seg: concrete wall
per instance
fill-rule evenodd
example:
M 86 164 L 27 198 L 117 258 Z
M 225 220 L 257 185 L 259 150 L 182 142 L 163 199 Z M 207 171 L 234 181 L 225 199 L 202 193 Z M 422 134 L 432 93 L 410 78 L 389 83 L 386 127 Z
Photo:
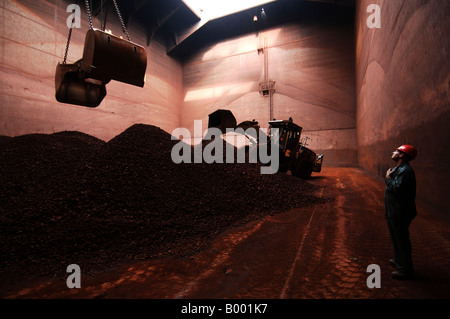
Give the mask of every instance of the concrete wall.
M 99 107 L 95 109 L 59 103 L 55 100 L 54 74 L 57 63 L 62 62 L 68 33 L 66 19 L 70 14 L 65 11 L 70 1 L 0 0 L 0 135 L 12 136 L 30 133 L 49 133 L 65 130 L 78 130 L 108 140 L 136 122 L 156 125 L 168 131 L 180 126 L 180 108 L 182 83 L 182 68 L 179 62 L 167 56 L 165 47 L 156 41 L 146 48 L 146 34 L 137 26 L 132 24 L 128 27 L 131 40 L 145 46 L 148 56 L 145 87 L 142 88 L 114 81 L 107 84 L 107 95 Z M 86 13 L 82 5 L 81 29 L 74 29 L 67 62 L 72 63 L 81 58 L 83 49 L 85 34 L 89 27 Z M 108 14 L 107 29 L 111 29 L 114 35 L 124 35 L 114 11 Z M 100 20 L 94 19 L 94 27 L 100 28 Z
M 412 162 L 416 172 L 418 187 L 418 198 L 439 210 L 448 212 L 447 197 L 450 186 L 450 149 L 448 145 L 450 133 L 450 100 L 449 96 L 450 70 L 449 64 L 450 40 L 448 33 L 450 29 L 450 2 L 446 0 L 407 0 L 403 1 L 361 0 L 358 4 L 356 30 L 356 56 L 357 80 L 356 84 L 357 104 L 357 122 L 358 160 L 361 166 L 380 176 L 384 176 L 388 167 L 394 164 L 390 158 L 392 151 L 402 144 L 407 143 L 417 146 L 419 154 L 417 160 Z M 381 28 L 368 29 L 366 20 L 369 15 L 366 11 L 368 4 L 377 3 L 381 9 Z
M 273 117 L 286 120 L 290 117 L 303 128 L 303 136 L 310 136 L 309 147 L 314 150 L 325 154 L 324 165 L 336 166 L 357 165 L 356 138 L 356 111 L 354 78 L 354 25 L 348 26 L 304 22 L 288 24 L 267 30 L 260 35 L 250 34 L 219 43 L 201 50 L 183 64 L 183 78 L 184 98 L 181 115 L 183 127 L 192 128 L 194 119 L 202 120 L 206 129 L 208 121 L 208 114 L 218 109 L 230 109 L 234 114 L 238 122 L 255 119 L 266 129 L 269 118 L 269 97 L 263 97 L 259 92 L 259 83 L 265 79 L 264 54 L 268 56 L 268 79 L 276 82 L 273 98 Z M 263 47 L 265 38 L 267 46 L 265 53 L 258 52 L 258 47 Z

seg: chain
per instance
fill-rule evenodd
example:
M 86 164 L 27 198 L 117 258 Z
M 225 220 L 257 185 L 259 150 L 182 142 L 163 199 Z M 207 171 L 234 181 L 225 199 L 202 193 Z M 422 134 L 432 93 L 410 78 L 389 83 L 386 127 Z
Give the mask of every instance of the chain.
M 69 32 L 65 50 L 63 64 L 66 64 L 69 47 L 71 38 L 72 31 L 74 24 L 75 20 L 75 16 L 74 16 L 71 23 L 71 27 L 69 28 Z M 113 0 L 114 5 L 121 24 L 123 32 L 125 33 L 128 40 L 130 42 L 130 38 L 126 27 L 118 7 L 116 0 Z M 86 11 L 87 11 L 89 21 L 89 25 L 90 29 L 93 29 L 92 15 L 90 9 L 89 0 L 85 0 Z M 73 13 L 76 11 L 74 10 L 71 12 Z
M 85 0 L 85 4 L 87 13 L 88 13 L 89 25 L 90 29 L 93 29 L 93 25 L 91 12 L 90 9 L 89 0 Z
M 63 64 L 66 64 L 67 57 L 69 48 L 70 42 L 72 31 L 74 25 L 75 19 L 75 15 L 74 15 L 72 20 L 71 25 L 69 29 L 68 39 L 67 40 L 65 51 L 63 62 Z M 75 9 L 73 9 L 72 14 L 74 14 L 75 13 Z
M 116 0 L 113 0 L 114 5 L 119 19 L 122 27 L 123 32 L 125 33 L 128 41 L 130 41 L 130 38 L 127 29 L 123 20 L 117 4 Z

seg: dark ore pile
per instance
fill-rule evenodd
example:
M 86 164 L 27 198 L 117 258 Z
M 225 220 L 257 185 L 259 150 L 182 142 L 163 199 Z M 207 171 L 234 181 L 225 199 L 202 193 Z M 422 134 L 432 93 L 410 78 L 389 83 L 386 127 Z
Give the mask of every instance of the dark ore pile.
M 186 257 L 206 247 L 218 234 L 232 227 L 292 208 L 318 203 L 323 200 L 312 195 L 316 188 L 307 182 L 286 174 L 261 175 L 259 164 L 248 163 L 236 164 L 223 163 L 175 164 L 171 158 L 172 147 L 180 141 L 171 140 L 171 135 L 157 127 L 137 123 L 108 142 L 103 141 L 83 133 L 70 131 L 51 134 L 33 134 L 14 137 L 0 136 L 0 283 L 4 284 L 39 277 L 67 277 L 66 266 L 75 263 L 81 267 L 82 273 L 89 274 L 133 261 L 168 256 Z

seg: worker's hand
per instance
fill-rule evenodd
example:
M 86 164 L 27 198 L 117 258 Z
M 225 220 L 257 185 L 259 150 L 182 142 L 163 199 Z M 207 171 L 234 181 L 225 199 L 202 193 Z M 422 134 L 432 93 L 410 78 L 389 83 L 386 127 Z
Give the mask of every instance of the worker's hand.
M 386 179 L 390 178 L 390 174 L 391 174 L 393 170 L 390 168 L 389 168 L 386 173 Z

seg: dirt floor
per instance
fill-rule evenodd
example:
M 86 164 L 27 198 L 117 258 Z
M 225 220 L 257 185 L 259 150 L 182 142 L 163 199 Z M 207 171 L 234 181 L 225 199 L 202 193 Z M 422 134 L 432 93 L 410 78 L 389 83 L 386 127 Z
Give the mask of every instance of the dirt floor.
M 95 273 L 81 275 L 81 288 L 68 289 L 65 280 L 46 278 L 28 283 L 10 290 L 3 298 L 90 298 L 223 299 L 391 299 L 429 299 L 450 297 L 450 243 L 449 220 L 432 213 L 418 203 L 419 214 L 410 227 L 416 276 L 413 280 L 401 281 L 391 278 L 392 269 L 388 262 L 392 255 L 384 214 L 383 198 L 384 186 L 383 180 L 356 168 L 324 168 L 320 174 L 314 173 L 309 183 L 318 186 L 316 196 L 333 199 L 305 207 L 291 209 L 234 227 L 221 234 L 207 248 L 187 257 L 166 256 L 152 260 L 130 262 L 114 268 Z M 366 271 L 370 264 L 378 264 L 381 270 L 381 288 L 368 288 L 366 281 L 371 274 Z

